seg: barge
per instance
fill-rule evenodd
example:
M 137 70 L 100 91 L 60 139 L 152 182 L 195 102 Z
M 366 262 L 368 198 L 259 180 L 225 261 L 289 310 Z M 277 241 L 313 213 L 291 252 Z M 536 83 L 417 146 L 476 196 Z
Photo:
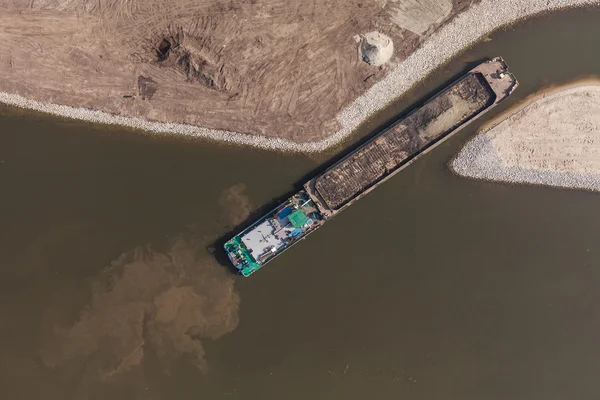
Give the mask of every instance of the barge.
M 320 227 L 328 220 L 447 139 L 463 127 L 475 120 L 505 99 L 517 88 L 518 82 L 501 57 L 480 64 L 400 120 L 391 125 L 317 176 L 305 183 L 303 189 L 227 242 L 224 247 L 232 263 L 244 276 L 248 276 Z

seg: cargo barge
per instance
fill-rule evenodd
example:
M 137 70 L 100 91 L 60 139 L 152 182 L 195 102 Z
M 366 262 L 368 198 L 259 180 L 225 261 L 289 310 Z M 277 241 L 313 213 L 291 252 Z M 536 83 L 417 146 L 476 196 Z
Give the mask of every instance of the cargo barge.
M 320 174 L 304 184 L 304 189 L 290 198 L 226 243 L 225 250 L 233 264 L 244 276 L 248 276 L 320 227 L 328 220 L 441 143 L 459 130 L 479 117 L 509 96 L 518 87 L 518 82 L 501 58 L 496 58 L 479 65 L 448 86 L 424 104 L 388 127 Z

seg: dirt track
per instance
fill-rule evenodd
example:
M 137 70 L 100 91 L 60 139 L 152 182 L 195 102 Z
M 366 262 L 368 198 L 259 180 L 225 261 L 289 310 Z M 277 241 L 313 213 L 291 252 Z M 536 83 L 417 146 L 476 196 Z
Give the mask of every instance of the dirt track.
M 181 122 L 205 127 L 291 139 L 300 142 L 320 139 L 337 130 L 336 113 L 383 76 L 388 69 L 369 66 L 360 59 L 354 36 L 377 30 L 393 39 L 395 52 L 392 62 L 401 61 L 442 23 L 470 4 L 470 0 L 453 0 L 453 8 L 431 0 L 403 0 L 396 2 L 349 0 L 270 0 L 249 2 L 213 0 L 168 2 L 164 0 L 113 1 L 57 0 L 0 0 L 0 42 L 5 44 L 5 50 L 0 53 L 0 91 L 19 94 L 32 99 L 73 106 L 82 106 L 122 115 L 142 117 L 161 122 Z M 428 12 L 414 12 L 416 6 Z

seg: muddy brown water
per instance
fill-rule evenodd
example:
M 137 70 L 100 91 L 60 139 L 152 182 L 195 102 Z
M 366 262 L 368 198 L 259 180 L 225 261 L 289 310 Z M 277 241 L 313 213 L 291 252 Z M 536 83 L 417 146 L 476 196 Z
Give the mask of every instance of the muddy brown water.
M 334 154 L 312 157 L 279 154 L 170 138 L 154 138 L 121 129 L 63 120 L 7 108 L 0 108 L 0 388 L 8 399 L 393 399 L 598 399 L 600 304 L 600 196 L 584 192 L 477 182 L 451 176 L 445 165 L 478 127 L 470 126 L 331 221 L 328 225 L 248 279 L 237 278 L 207 249 L 254 211 L 292 191 Z M 600 73 L 600 10 L 576 10 L 527 21 L 500 33 L 456 59 L 433 77 L 362 129 L 365 134 L 420 100 L 484 57 L 503 55 L 522 84 L 516 94 L 476 124 L 482 123 L 542 87 Z

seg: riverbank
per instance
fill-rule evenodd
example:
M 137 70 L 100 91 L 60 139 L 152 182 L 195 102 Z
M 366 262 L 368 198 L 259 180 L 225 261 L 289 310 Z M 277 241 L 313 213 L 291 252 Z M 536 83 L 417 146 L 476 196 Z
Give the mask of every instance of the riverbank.
M 158 133 L 175 134 L 202 138 L 272 150 L 306 152 L 319 152 L 338 144 L 350 135 L 356 128 L 373 114 L 387 105 L 457 54 L 497 28 L 543 12 L 571 7 L 598 5 L 598 1 L 582 0 L 553 0 L 549 1 L 533 0 L 517 0 L 501 3 L 485 0 L 473 6 L 436 32 L 416 51 L 391 71 L 383 80 L 377 83 L 340 112 L 336 118 L 340 129 L 325 139 L 306 143 L 297 142 L 287 139 L 257 135 L 244 134 L 228 131 L 204 128 L 188 124 L 166 123 L 154 122 L 139 118 L 120 116 L 84 108 L 76 108 L 30 100 L 22 96 L 6 93 L 0 93 L 0 102 L 15 106 L 58 115 L 63 117 L 81 119 L 99 123 L 116 124 Z
M 600 191 L 600 116 L 597 112 L 600 108 L 600 79 L 587 79 L 563 86 L 549 88 L 527 99 L 516 107 L 508 111 L 487 125 L 482 132 L 469 142 L 465 146 L 450 164 L 450 168 L 458 175 L 477 179 Z
M 0 31 L 0 43 L 19 43 L 0 53 L 0 92 L 13 93 L 38 101 L 97 110 L 112 114 L 165 123 L 177 123 L 306 143 L 324 139 L 339 129 L 335 116 L 345 106 L 386 75 L 390 68 L 407 57 L 438 29 L 480 0 L 372 0 L 367 2 L 355 0 L 268 0 L 250 2 L 243 0 L 152 0 L 99 3 L 86 0 L 52 1 L 0 0 Z

